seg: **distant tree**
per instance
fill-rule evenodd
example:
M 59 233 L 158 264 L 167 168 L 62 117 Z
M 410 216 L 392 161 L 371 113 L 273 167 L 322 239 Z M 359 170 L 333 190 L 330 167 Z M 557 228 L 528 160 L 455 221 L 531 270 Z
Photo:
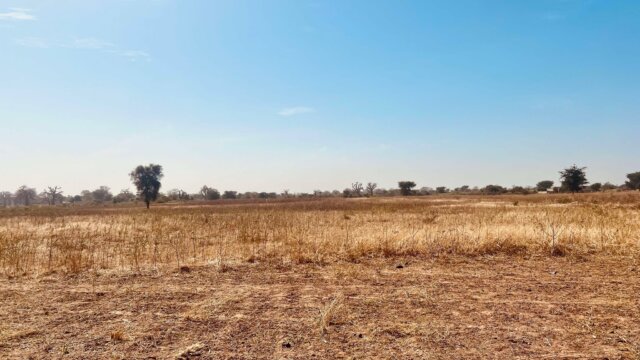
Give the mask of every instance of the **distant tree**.
M 438 187 L 436 187 L 436 193 L 441 194 L 447 193 L 449 191 L 446 187 L 442 186 Z
M 468 185 L 464 185 L 462 186 L 454 189 L 454 192 L 468 192 L 470 188 Z
M 286 189 L 282 191 L 281 196 L 284 198 L 288 198 L 290 197 L 290 193 L 289 189 Z
M 602 185 L 602 184 L 598 182 L 599 183 L 594 183 L 590 185 L 591 192 L 592 191 L 597 192 L 601 191 Z
M 431 195 L 434 191 L 435 190 L 429 187 L 422 187 L 416 192 L 420 195 Z
M 129 202 L 135 200 L 136 196 L 128 189 L 123 189 L 112 200 L 116 203 Z
M 82 199 L 83 202 L 92 202 L 93 200 L 93 196 L 91 191 L 87 190 L 82 190 L 80 195 Z
M 0 201 L 2 201 L 3 205 L 3 207 L 7 207 L 11 202 L 11 201 L 13 194 L 10 192 L 6 191 L 2 191 L 1 193 L 0 191 Z
M 607 191 L 614 190 L 618 188 L 619 187 L 609 182 L 607 182 L 601 186 L 601 191 Z
M 223 199 L 236 199 L 237 197 L 237 191 L 224 191 L 223 195 L 222 196 Z
M 362 193 L 364 189 L 362 183 L 356 182 L 354 183 L 352 183 L 352 193 L 353 195 L 358 197 L 362 196 Z
M 157 199 L 159 191 L 161 187 L 161 183 L 160 181 L 164 175 L 163 170 L 161 165 L 153 164 L 146 165 L 148 166 L 139 165 L 129 174 L 132 181 L 136 187 L 138 194 L 146 204 L 147 209 L 149 209 L 151 201 L 155 201 Z
M 346 198 L 352 197 L 353 193 L 352 195 L 352 190 L 348 188 L 345 188 L 342 193 L 342 196 Z
M 91 192 L 91 197 L 93 202 L 100 203 L 108 202 L 113 200 L 113 195 L 111 192 L 109 187 L 105 186 L 100 186 L 100 187 Z
M 219 191 L 217 189 L 209 187 L 205 185 L 200 190 L 200 195 L 206 200 L 215 200 L 220 199 L 221 196 Z
M 191 196 L 185 191 L 181 189 L 172 189 L 168 191 L 167 195 L 169 199 L 174 201 L 178 200 L 182 201 L 191 200 Z
M 400 191 L 403 196 L 407 196 L 411 195 L 413 191 L 412 190 L 416 185 L 416 183 L 412 181 L 399 181 L 398 184 Z
M 377 187 L 377 183 L 369 182 L 366 186 L 366 191 L 369 197 L 373 197 L 374 195 L 374 191 L 375 191 Z
M 573 193 L 578 192 L 582 190 L 584 186 L 588 184 L 585 171 L 586 167 L 579 168 L 574 163 L 574 165 L 559 172 L 561 180 L 561 188 L 565 191 L 569 191 Z
M 509 191 L 510 193 L 517 194 L 522 194 L 524 195 L 529 194 L 529 191 L 525 188 L 521 186 L 513 186 Z
M 259 194 L 258 192 L 258 198 L 260 199 L 264 199 L 275 198 L 275 193 L 260 192 Z
M 16 191 L 15 196 L 16 200 L 26 206 L 28 206 L 36 199 L 37 193 L 35 189 L 34 188 L 30 188 L 25 185 L 23 185 Z
M 494 195 L 503 194 L 507 192 L 507 189 L 499 185 L 488 185 L 481 189 L 482 193 L 490 195 Z
M 55 186 L 53 187 L 49 187 L 44 191 L 44 195 L 49 205 L 55 205 L 55 204 L 58 199 L 61 200 L 63 199 L 61 188 L 59 186 Z
M 626 175 L 629 180 L 625 182 L 625 184 L 629 189 L 634 190 L 640 190 L 640 172 L 636 172 L 632 173 Z
M 546 191 L 552 188 L 554 184 L 554 181 L 548 180 L 544 180 L 539 182 L 536 184 L 536 189 L 539 191 Z

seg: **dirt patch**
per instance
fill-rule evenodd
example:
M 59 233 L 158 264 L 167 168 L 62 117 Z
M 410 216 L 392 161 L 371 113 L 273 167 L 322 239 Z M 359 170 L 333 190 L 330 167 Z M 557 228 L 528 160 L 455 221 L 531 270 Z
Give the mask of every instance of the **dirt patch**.
M 357 264 L 345 262 L 328 265 L 245 264 L 221 273 L 215 266 L 191 267 L 189 272 L 179 270 L 160 274 L 85 274 L 75 277 L 52 275 L 29 279 L 0 280 L 0 358 L 14 359 L 35 358 L 188 358 L 209 359 L 232 358 L 443 358 L 634 358 L 640 357 L 640 265 L 632 258 L 602 257 L 579 260 L 573 258 L 500 256 L 483 257 L 401 258 L 363 261 Z

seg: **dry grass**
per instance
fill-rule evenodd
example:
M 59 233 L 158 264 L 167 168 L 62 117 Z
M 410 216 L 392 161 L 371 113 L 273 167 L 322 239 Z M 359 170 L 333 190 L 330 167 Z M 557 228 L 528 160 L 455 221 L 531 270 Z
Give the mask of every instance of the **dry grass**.
M 420 255 L 457 254 L 465 255 L 510 254 L 589 255 L 596 254 L 637 256 L 640 243 L 640 193 L 549 195 L 479 197 L 449 196 L 413 198 L 339 199 L 286 202 L 184 206 L 159 206 L 149 211 L 132 207 L 11 209 L 0 211 L 0 273 L 11 276 L 52 272 L 79 273 L 86 271 L 122 270 L 135 272 L 207 264 L 213 264 L 222 272 L 232 269 L 235 264 L 250 262 L 326 264 L 337 261 L 357 262 L 365 258 Z
M 35 277 L 0 279 L 0 359 L 144 359 L 148 358 L 167 359 L 378 359 L 545 359 L 637 359 L 640 354 L 640 308 L 638 304 L 640 261 L 623 256 L 595 256 L 589 259 L 543 255 L 526 257 L 500 254 L 495 256 L 470 256 L 449 255 L 432 258 L 409 257 L 364 259 L 360 263 L 338 262 L 326 265 L 250 263 L 238 264 L 228 272 L 219 272 L 215 266 L 192 266 L 190 272 L 141 273 L 117 272 L 101 275 L 97 279 L 89 272 L 69 276 L 60 273 Z
M 344 305 L 344 294 L 337 294 L 324 308 L 320 310 L 319 322 L 320 332 L 322 336 L 327 335 L 329 327 L 332 323 L 338 316 Z
M 229 202 L 158 206 L 148 211 L 134 207 L 20 208 L 0 211 L 0 359 L 49 358 L 98 359 L 135 358 L 190 359 L 429 358 L 590 358 L 631 359 L 640 357 L 640 276 L 640 193 L 507 196 L 437 196 L 416 198 L 335 199 L 260 203 Z

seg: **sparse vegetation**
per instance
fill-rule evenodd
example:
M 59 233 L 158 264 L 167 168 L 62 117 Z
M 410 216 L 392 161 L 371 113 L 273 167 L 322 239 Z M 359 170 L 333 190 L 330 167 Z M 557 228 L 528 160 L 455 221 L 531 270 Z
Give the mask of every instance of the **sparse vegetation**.
M 197 264 L 217 263 L 225 266 L 247 260 L 321 264 L 341 260 L 352 261 L 373 256 L 430 255 L 444 253 L 471 255 L 506 253 L 548 254 L 557 244 L 563 244 L 568 254 L 619 254 L 636 255 L 640 246 L 634 241 L 640 234 L 638 202 L 640 195 L 634 192 L 618 193 L 591 193 L 579 195 L 512 195 L 454 198 L 447 194 L 436 197 L 417 197 L 403 201 L 380 198 L 354 200 L 330 199 L 279 201 L 267 204 L 250 202 L 215 206 L 160 206 L 153 214 L 128 206 L 102 210 L 93 207 L 67 208 L 53 207 L 33 208 L 29 211 L 17 208 L 0 211 L 0 274 L 38 273 L 49 271 L 80 272 L 99 269 L 134 270 Z M 550 242 L 548 231 L 536 225 L 551 218 L 565 229 Z

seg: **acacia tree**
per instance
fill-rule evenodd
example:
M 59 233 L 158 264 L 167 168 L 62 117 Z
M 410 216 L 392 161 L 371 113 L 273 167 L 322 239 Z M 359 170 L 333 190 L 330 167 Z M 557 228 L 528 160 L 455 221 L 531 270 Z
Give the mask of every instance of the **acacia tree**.
M 215 200 L 220 199 L 220 193 L 217 189 L 209 187 L 205 185 L 201 188 L 200 192 L 201 196 L 206 200 Z
M 222 196 L 223 199 L 236 199 L 238 194 L 237 195 L 237 191 L 224 191 L 223 195 Z
M 481 189 L 482 193 L 491 195 L 495 195 L 502 194 L 507 192 L 507 189 L 499 185 L 496 185 L 490 184 Z
M 369 196 L 372 197 L 374 196 L 374 192 L 377 187 L 377 183 L 375 183 L 369 182 L 366 187 L 366 190 Z
M 46 198 L 49 205 L 55 205 L 57 199 L 62 199 L 62 195 L 63 191 L 61 191 L 61 187 L 57 186 L 52 187 L 50 185 L 44 192 Z
M 629 189 L 636 190 L 640 190 L 640 172 L 637 172 L 633 173 L 627 174 L 627 179 L 628 177 L 629 181 L 626 181 L 625 184 Z
M 34 199 L 36 198 L 37 194 L 35 189 L 34 188 L 30 188 L 25 185 L 23 185 L 16 191 L 15 196 L 16 200 L 20 202 L 26 206 L 29 206 Z
M 412 194 L 412 190 L 416 185 L 416 183 L 412 181 L 399 181 L 398 184 L 400 191 L 403 196 L 408 196 Z
M 129 175 L 137 190 L 138 196 L 140 196 L 146 205 L 147 209 L 149 209 L 151 201 L 155 201 L 157 199 L 161 185 L 160 179 L 164 176 L 162 166 L 155 164 L 150 164 L 146 166 L 142 165 L 137 166 Z
M 554 181 L 548 180 L 545 180 L 538 182 L 536 185 L 537 190 L 540 191 L 546 191 L 551 188 L 553 187 Z
M 101 186 L 95 190 L 91 192 L 91 200 L 97 203 L 102 203 L 110 201 L 112 201 L 113 197 L 113 195 L 111 192 L 109 187 L 105 186 Z
M 123 189 L 122 191 L 113 198 L 114 202 L 117 203 L 127 202 L 135 200 L 136 196 L 127 189 Z
M 561 180 L 562 188 L 567 191 L 571 191 L 573 193 L 581 191 L 584 186 L 588 184 L 585 171 L 586 167 L 579 168 L 574 163 L 574 165 L 559 172 Z
M 362 183 L 356 182 L 352 184 L 352 193 L 359 197 L 361 196 L 364 189 Z

